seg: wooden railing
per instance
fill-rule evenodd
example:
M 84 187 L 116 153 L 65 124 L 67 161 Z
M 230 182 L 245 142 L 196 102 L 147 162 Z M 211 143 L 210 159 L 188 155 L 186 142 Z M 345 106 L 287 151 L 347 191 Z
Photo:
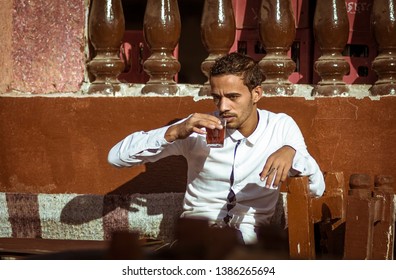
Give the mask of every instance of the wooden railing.
M 180 70 L 180 62 L 172 54 L 179 41 L 181 24 L 178 2 L 174 0 L 147 1 L 144 19 L 144 34 L 145 40 L 152 54 L 144 63 L 144 70 L 150 77 L 140 93 L 175 94 L 179 90 L 174 78 Z M 320 48 L 320 55 L 314 62 L 314 69 L 320 77 L 311 94 L 317 96 L 329 96 L 340 95 L 348 92 L 348 88 L 343 79 L 350 69 L 349 63 L 340 55 L 346 45 L 349 33 L 349 24 L 345 0 L 322 0 L 317 2 L 314 12 L 313 29 L 315 44 Z M 267 54 L 259 62 L 265 76 L 263 84 L 266 94 L 277 95 L 294 95 L 294 86 L 288 79 L 296 64 L 287 56 L 296 34 L 295 17 L 291 0 L 261 0 L 258 21 L 260 40 Z M 111 93 L 118 90 L 118 76 L 122 70 L 122 63 L 118 54 L 122 41 L 122 37 L 125 27 L 121 0 L 92 0 L 89 16 L 89 38 L 93 47 L 92 58 L 87 67 L 94 79 L 90 86 L 89 92 Z M 379 77 L 370 89 L 371 95 L 387 95 L 396 93 L 396 70 L 394 62 L 396 58 L 396 10 L 392 8 L 396 5 L 395 0 L 376 0 L 372 2 L 371 13 L 372 20 L 371 29 L 378 47 L 378 53 L 371 66 Z M 201 64 L 202 73 L 207 76 L 212 63 L 217 57 L 229 52 L 235 38 L 236 26 L 232 0 L 205 0 L 202 13 L 201 30 L 201 41 L 209 55 Z M 201 88 L 200 95 L 207 95 L 208 81 Z

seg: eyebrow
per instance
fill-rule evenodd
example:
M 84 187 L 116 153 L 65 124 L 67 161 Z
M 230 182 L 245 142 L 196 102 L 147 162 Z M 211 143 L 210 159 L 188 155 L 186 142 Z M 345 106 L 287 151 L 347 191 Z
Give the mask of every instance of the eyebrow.
M 223 94 L 224 97 L 235 96 L 240 96 L 243 94 L 236 92 L 229 92 L 231 93 L 227 93 Z M 211 96 L 216 97 L 222 96 L 219 94 L 215 93 L 211 93 Z

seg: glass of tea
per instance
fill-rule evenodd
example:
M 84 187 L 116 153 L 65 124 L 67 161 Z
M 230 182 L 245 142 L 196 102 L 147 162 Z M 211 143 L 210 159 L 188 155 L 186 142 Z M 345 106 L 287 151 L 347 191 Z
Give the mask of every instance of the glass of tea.
M 224 143 L 225 136 L 226 132 L 226 120 L 224 119 L 220 119 L 223 127 L 222 129 L 211 129 L 207 128 L 206 130 L 207 132 L 206 137 L 207 145 L 212 148 L 219 148 L 223 147 Z

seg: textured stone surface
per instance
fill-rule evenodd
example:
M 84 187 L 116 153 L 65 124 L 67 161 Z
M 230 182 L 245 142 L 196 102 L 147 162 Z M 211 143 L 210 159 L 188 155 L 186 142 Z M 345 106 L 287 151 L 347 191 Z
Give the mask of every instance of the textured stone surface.
M 50 194 L 4 193 L 0 192 L 0 237 L 31 237 L 26 234 L 30 229 L 32 224 L 37 225 L 35 238 L 53 239 L 96 240 L 109 240 L 114 231 L 127 230 L 139 232 L 141 237 L 159 239 L 168 242 L 173 240 L 175 233 L 175 226 L 182 211 L 182 203 L 185 193 L 172 193 L 132 194 L 128 196 L 120 195 L 66 194 Z M 272 223 L 285 226 L 286 195 L 282 192 Z M 18 219 L 14 218 L 9 221 L 8 211 L 14 212 L 19 209 L 17 214 Z M 119 219 L 116 215 L 119 209 L 123 209 L 127 213 Z M 31 213 L 19 208 L 22 204 L 27 209 L 33 209 Z M 104 200 L 105 196 L 112 196 L 111 200 Z M 120 224 L 127 224 L 125 228 L 120 229 Z M 39 217 L 37 224 L 35 216 Z M 5 203 L 8 198 L 9 203 Z
M 74 92 L 79 90 L 84 78 L 84 23 L 85 13 L 83 0 L 75 0 L 65 1 L 61 0 L 45 1 L 28 1 L 18 0 L 14 1 L 12 15 L 13 21 L 12 42 L 13 72 L 13 81 L 9 88 L 19 91 L 37 93 L 68 92 Z
M 111 233 L 120 230 L 129 230 L 139 232 L 141 237 L 145 237 L 170 241 L 174 236 L 174 228 L 182 210 L 183 193 L 134 194 L 127 197 L 125 203 L 119 204 L 121 196 L 113 195 L 112 203 L 105 206 L 104 196 L 100 195 L 86 194 L 38 194 L 16 193 L 0 193 L 0 237 L 20 237 L 25 238 L 30 237 L 48 239 L 100 240 L 106 240 L 111 238 Z M 111 214 L 121 208 L 128 214 L 122 217 L 123 221 Z M 31 236 L 31 225 L 35 225 L 35 236 Z M 126 228 L 120 229 L 119 224 L 127 224 Z M 9 211 L 15 212 L 10 220 Z
M 7 207 L 6 194 L 4 193 L 0 193 L 0 237 L 11 237 L 12 235 L 12 230 L 11 225 L 9 221 L 8 206 Z
M 8 89 L 8 87 L 12 80 L 12 51 L 12 4 L 12 0 L 4 0 L 1 2 L 0 15 L 0 62 L 0 93 L 6 92 Z
M 52 195 L 40 194 L 38 196 L 38 200 L 40 215 L 42 238 L 47 239 L 66 239 L 89 240 L 103 240 L 103 226 L 102 219 L 103 197 L 94 195 L 87 196 L 83 195 L 79 197 L 75 194 Z M 78 199 L 79 203 L 73 203 Z

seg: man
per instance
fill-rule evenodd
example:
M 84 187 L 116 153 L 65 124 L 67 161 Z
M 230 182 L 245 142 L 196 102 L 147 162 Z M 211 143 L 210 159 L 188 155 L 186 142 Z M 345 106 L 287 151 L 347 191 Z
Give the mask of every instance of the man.
M 258 226 L 268 224 L 275 210 L 279 194 L 279 186 L 289 176 L 309 176 L 310 192 L 316 196 L 321 196 L 325 188 L 323 175 L 316 162 L 308 152 L 300 130 L 292 118 L 284 114 L 277 114 L 257 108 L 257 103 L 263 95 L 261 85 L 263 76 L 256 62 L 248 56 L 232 53 L 217 59 L 210 72 L 211 95 L 218 110 L 212 114 L 195 113 L 172 125 L 145 132 L 135 132 L 117 144 L 109 151 L 108 161 L 116 167 L 132 166 L 149 162 L 153 162 L 170 155 L 182 155 L 186 158 L 188 165 L 187 189 L 185 194 L 182 217 L 206 218 L 213 226 L 224 227 L 228 226 L 238 229 L 242 233 L 243 241 L 247 244 L 257 242 L 256 230 Z M 223 129 L 219 118 L 226 119 L 226 135 L 223 148 L 211 148 L 206 144 L 206 129 Z

